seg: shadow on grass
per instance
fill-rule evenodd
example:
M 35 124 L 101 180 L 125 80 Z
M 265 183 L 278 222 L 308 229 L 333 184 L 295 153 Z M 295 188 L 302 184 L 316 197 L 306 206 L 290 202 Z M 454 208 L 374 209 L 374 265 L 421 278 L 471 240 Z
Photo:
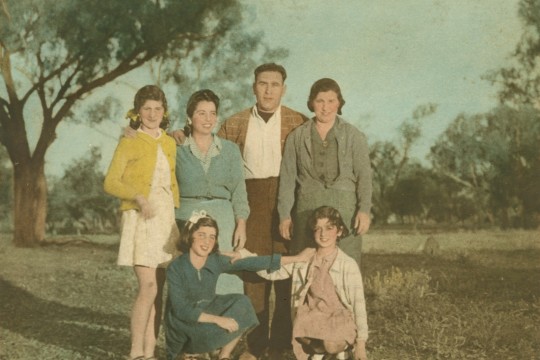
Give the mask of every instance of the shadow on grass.
M 1 278 L 0 280 L 0 326 L 5 329 L 19 334 L 26 338 L 53 345 L 93 358 L 119 359 L 129 348 L 128 318 L 120 315 L 97 312 L 87 309 L 68 306 L 55 302 L 41 299 Z

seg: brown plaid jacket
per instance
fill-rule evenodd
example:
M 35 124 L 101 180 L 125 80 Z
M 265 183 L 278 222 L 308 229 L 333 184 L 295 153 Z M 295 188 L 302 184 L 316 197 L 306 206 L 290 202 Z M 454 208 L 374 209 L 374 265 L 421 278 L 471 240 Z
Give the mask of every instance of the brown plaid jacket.
M 243 154 L 249 120 L 251 114 L 252 108 L 248 108 L 232 116 L 224 121 L 218 133 L 219 136 L 235 143 L 239 146 L 241 153 Z M 286 138 L 290 132 L 309 119 L 306 116 L 285 106 L 281 106 L 281 151 L 283 152 Z

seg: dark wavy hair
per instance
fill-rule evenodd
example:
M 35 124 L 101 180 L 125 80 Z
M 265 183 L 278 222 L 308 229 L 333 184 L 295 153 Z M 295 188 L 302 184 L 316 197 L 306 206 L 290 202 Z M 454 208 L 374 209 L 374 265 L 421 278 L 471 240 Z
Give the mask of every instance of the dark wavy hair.
M 181 233 L 182 234 L 178 248 L 180 250 L 185 253 L 189 251 L 193 243 L 193 235 L 199 228 L 204 227 L 213 227 L 216 231 L 216 239 L 214 247 L 210 253 L 218 252 L 219 248 L 218 242 L 219 230 L 216 220 L 211 217 L 207 215 L 207 216 L 201 218 L 195 223 L 188 221 L 185 224 Z
M 168 106 L 165 94 L 158 86 L 152 85 L 146 85 L 138 90 L 134 98 L 134 104 L 133 111 L 138 114 L 141 107 L 149 100 L 160 101 L 164 109 L 164 114 L 163 119 L 160 125 L 160 128 L 167 129 L 170 123 L 168 111 Z M 130 125 L 133 129 L 137 129 L 141 126 L 141 121 L 138 115 L 136 120 L 130 118 Z
M 285 69 L 283 66 L 273 63 L 266 63 L 257 67 L 254 71 L 254 82 L 258 81 L 257 80 L 258 75 L 263 72 L 277 72 L 281 74 L 282 76 L 283 84 L 287 78 L 287 74 Z
M 339 240 L 345 237 L 350 233 L 341 215 L 338 210 L 330 206 L 321 206 L 315 210 L 310 218 L 309 225 L 311 230 L 314 231 L 318 220 L 321 219 L 328 219 L 329 223 L 337 227 L 342 233 L 338 240 Z
M 186 113 L 189 119 L 191 119 L 193 115 L 198 104 L 203 101 L 213 102 L 216 108 L 216 113 L 219 108 L 220 100 L 218 96 L 211 90 L 207 89 L 203 89 L 198 91 L 197 91 L 191 95 L 187 103 L 186 109 Z M 189 136 L 192 132 L 192 123 L 188 120 L 184 128 L 184 132 L 185 136 Z
M 335 80 L 328 78 L 323 78 L 318 80 L 312 85 L 308 99 L 307 104 L 308 109 L 313 112 L 314 111 L 313 102 L 314 100 L 320 92 L 333 91 L 336 93 L 340 104 L 338 111 L 338 114 L 341 115 L 342 114 L 341 110 L 345 104 L 345 101 L 342 95 L 341 90 L 338 84 Z

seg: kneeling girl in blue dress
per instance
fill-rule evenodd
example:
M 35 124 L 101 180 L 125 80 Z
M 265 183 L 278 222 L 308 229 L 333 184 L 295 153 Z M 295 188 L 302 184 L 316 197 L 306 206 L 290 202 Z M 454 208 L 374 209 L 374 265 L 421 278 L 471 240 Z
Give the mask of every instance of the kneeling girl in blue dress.
M 168 293 L 167 306 L 165 318 L 167 355 L 167 360 L 175 360 L 180 354 L 184 354 L 184 359 L 197 359 L 196 354 L 211 352 L 219 349 L 219 360 L 230 359 L 232 352 L 243 334 L 258 324 L 256 314 L 248 297 L 242 294 L 216 295 L 216 284 L 219 274 L 244 270 L 251 271 L 267 270 L 272 272 L 289 263 L 307 261 L 308 253 L 302 253 L 296 256 L 282 256 L 278 254 L 263 256 L 249 257 L 232 262 L 232 258 L 218 252 L 218 227 L 214 219 L 202 212 L 193 214 L 186 224 L 182 233 L 182 243 L 188 249 L 181 249 L 185 252 L 171 263 L 167 271 Z

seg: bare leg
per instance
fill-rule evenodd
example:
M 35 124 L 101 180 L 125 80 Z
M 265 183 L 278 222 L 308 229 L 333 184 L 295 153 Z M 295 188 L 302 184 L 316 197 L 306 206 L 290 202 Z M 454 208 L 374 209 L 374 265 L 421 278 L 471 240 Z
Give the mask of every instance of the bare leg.
M 241 337 L 242 336 L 239 336 L 224 346 L 222 348 L 219 354 L 219 359 L 223 359 L 230 358 L 233 351 L 239 341 Z
M 165 281 L 165 268 L 156 268 L 156 277 L 157 291 L 153 305 L 147 323 L 143 346 L 145 358 L 149 358 L 154 356 L 158 336 L 162 317 L 162 308 L 163 289 Z
M 158 293 L 162 293 L 157 289 L 163 287 L 163 283 L 158 285 L 157 269 L 139 266 L 135 266 L 134 270 L 137 277 L 139 287 L 137 297 L 132 309 L 131 322 L 131 346 L 130 357 L 133 358 L 144 355 L 153 356 L 156 342 L 156 320 L 159 328 L 159 320 L 156 316 L 155 304 Z M 161 299 L 159 302 L 161 308 Z M 163 270 L 158 271 L 163 272 Z

